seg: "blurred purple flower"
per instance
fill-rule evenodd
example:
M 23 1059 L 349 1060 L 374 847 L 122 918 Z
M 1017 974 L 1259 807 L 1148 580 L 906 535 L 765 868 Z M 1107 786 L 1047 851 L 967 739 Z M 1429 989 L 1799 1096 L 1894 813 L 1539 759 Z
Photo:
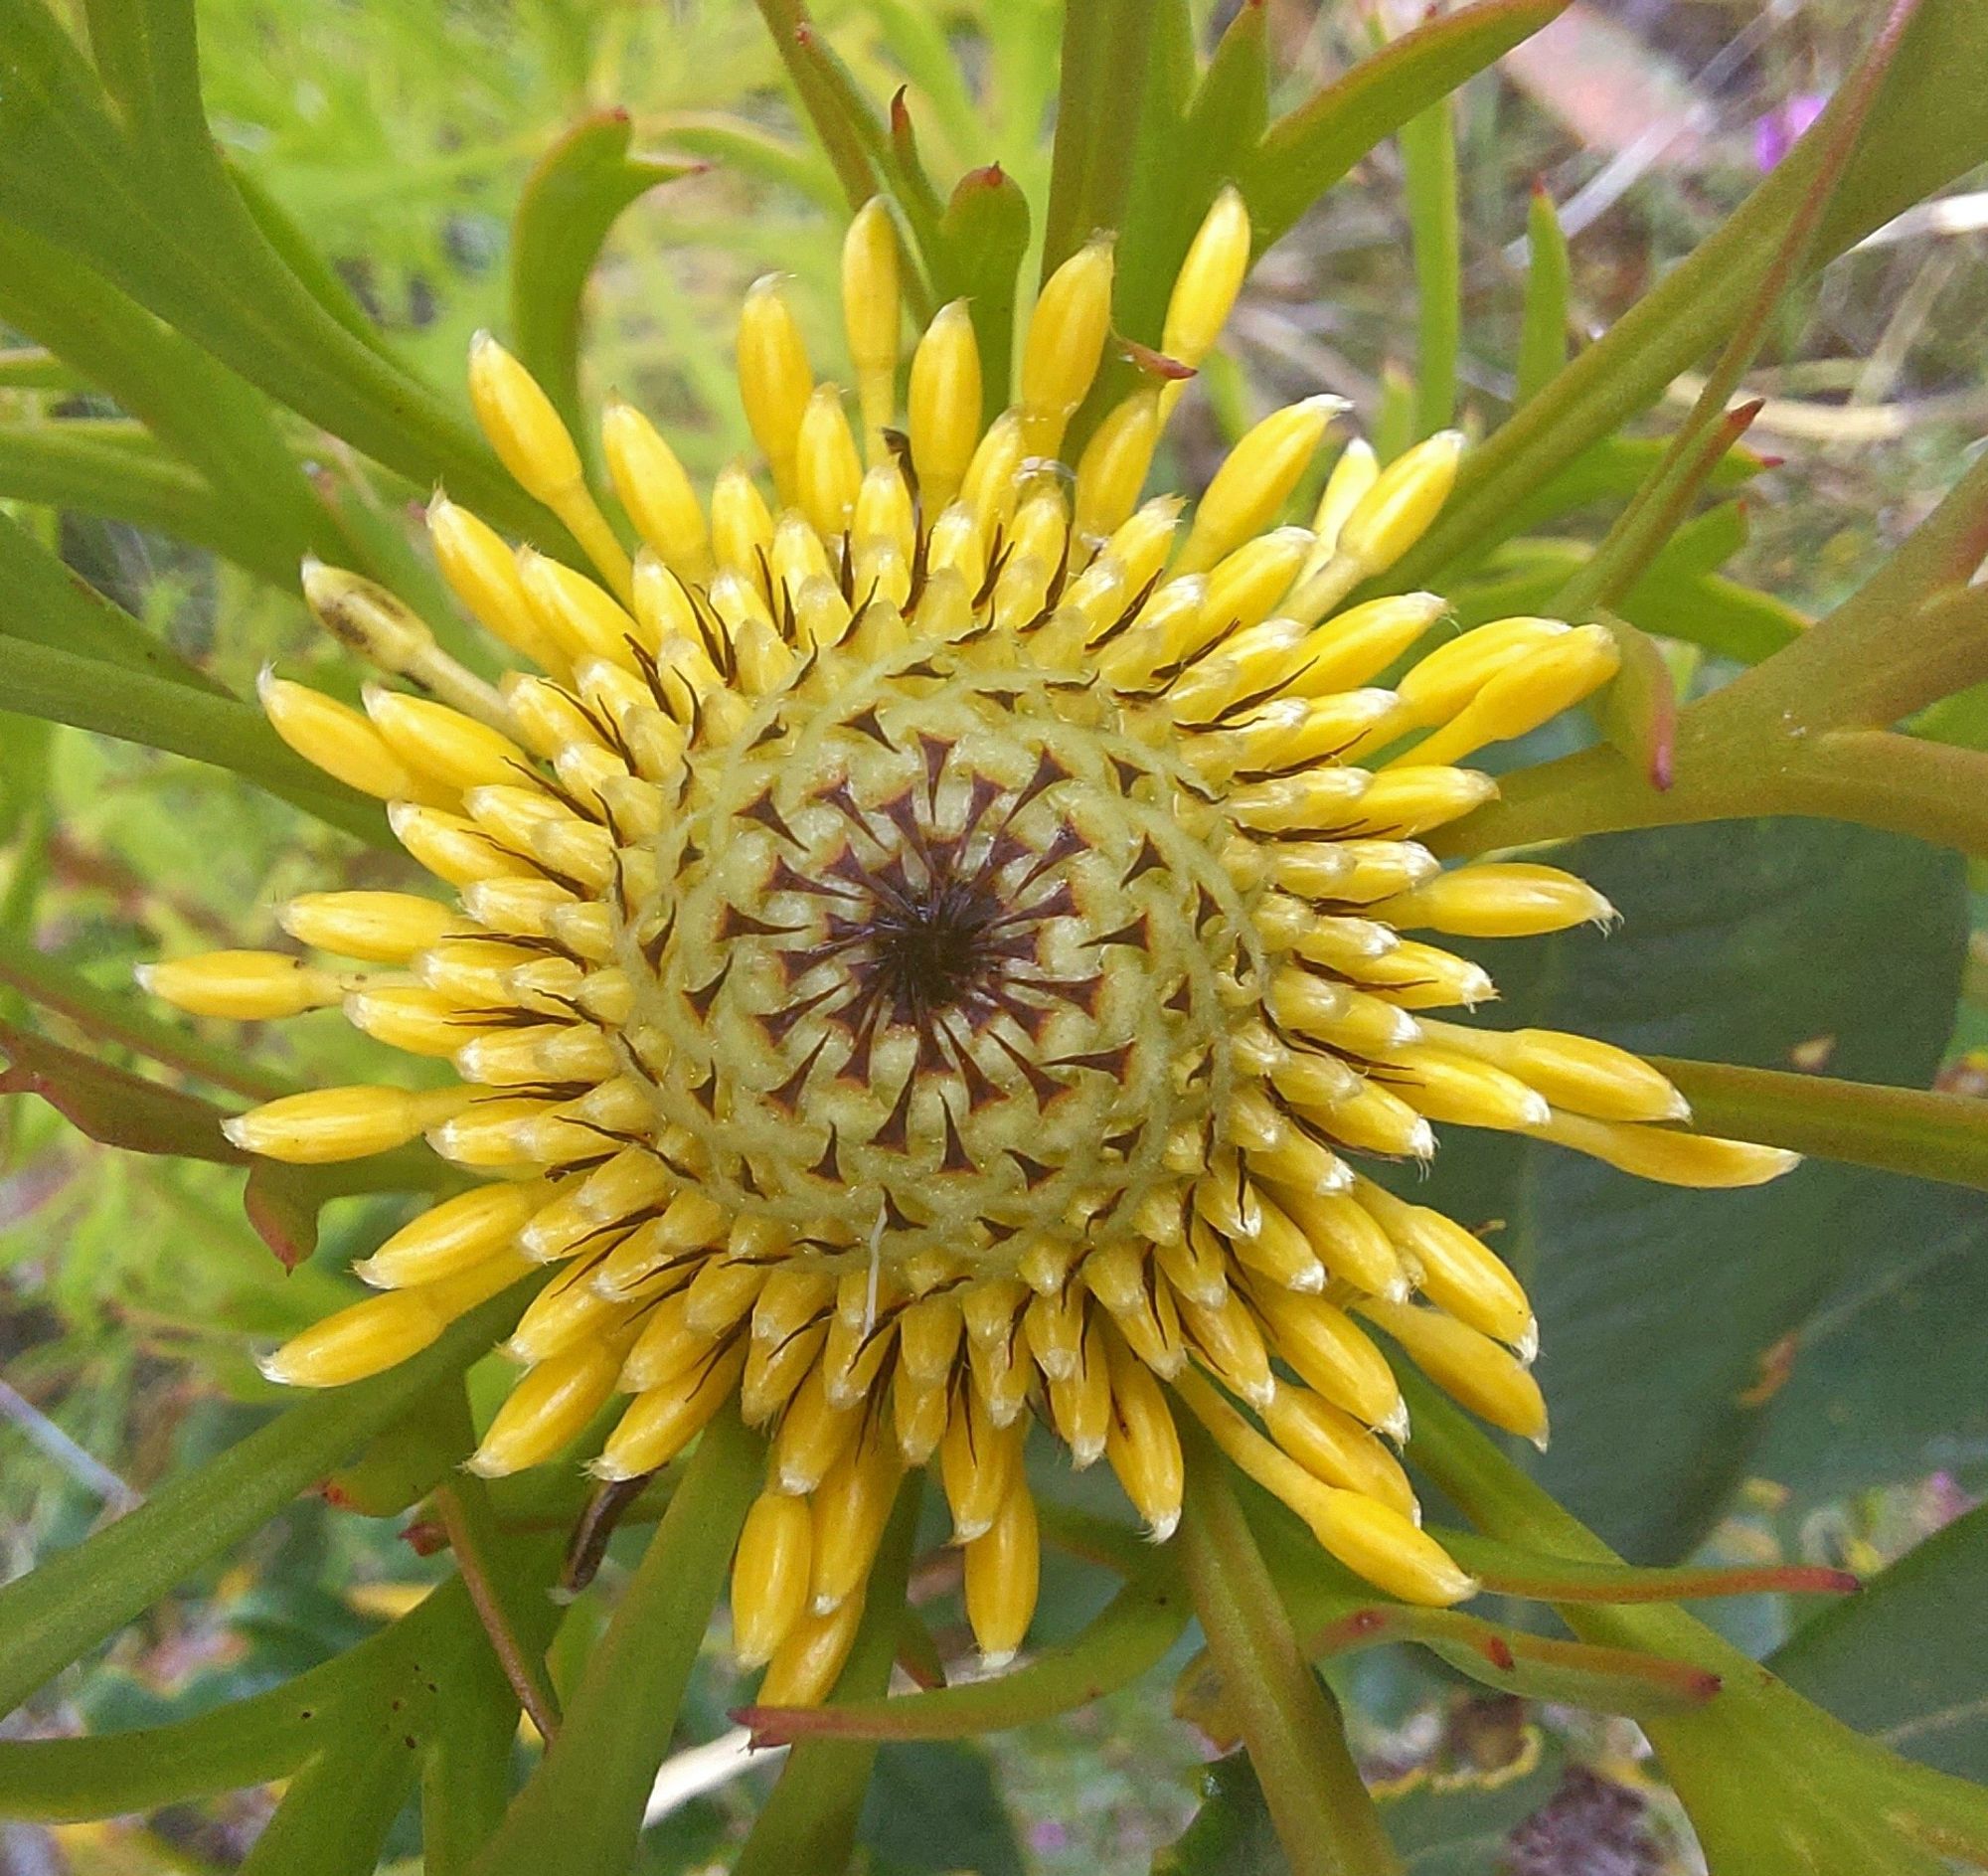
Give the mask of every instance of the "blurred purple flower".
M 1759 170 L 1766 171 L 1776 166 L 1799 138 L 1818 118 L 1829 99 L 1825 93 L 1805 92 L 1792 95 L 1755 120 L 1753 128 L 1754 161 Z

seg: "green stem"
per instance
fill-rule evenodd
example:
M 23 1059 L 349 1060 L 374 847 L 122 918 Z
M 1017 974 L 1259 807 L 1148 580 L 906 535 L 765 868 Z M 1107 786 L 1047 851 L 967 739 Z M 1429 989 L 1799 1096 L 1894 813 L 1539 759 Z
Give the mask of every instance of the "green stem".
M 729 1405 L 703 1434 L 673 1499 L 575 1690 L 559 1734 L 492 1840 L 471 1866 L 475 1876 L 541 1876 L 549 1870 L 615 1871 L 625 1868 L 636 1846 L 654 1775 L 670 1744 L 686 1684 L 723 1584 L 735 1542 L 760 1470 L 761 1445 Z
M 1345 1740 L 1337 1704 L 1310 1667 L 1224 1469 L 1225 1461 L 1198 1424 L 1188 1421 L 1180 1428 L 1188 1463 L 1180 1542 L 1189 1586 L 1234 1718 L 1255 1768 L 1293 1876 L 1383 1876 L 1402 1870 Z
M 1455 138 L 1451 100 L 1446 98 L 1405 123 L 1400 134 L 1418 301 L 1415 434 L 1422 438 L 1450 425 L 1455 410 L 1461 329 L 1461 285 L 1459 200 Z
M 459 1574 L 497 1661 L 518 1702 L 545 1740 L 553 1741 L 560 1725 L 557 1700 L 544 1669 L 543 1646 L 536 1650 L 525 1641 L 491 1552 L 500 1539 L 486 1487 L 472 1474 L 461 1474 L 435 1490 L 430 1501 L 447 1540 Z

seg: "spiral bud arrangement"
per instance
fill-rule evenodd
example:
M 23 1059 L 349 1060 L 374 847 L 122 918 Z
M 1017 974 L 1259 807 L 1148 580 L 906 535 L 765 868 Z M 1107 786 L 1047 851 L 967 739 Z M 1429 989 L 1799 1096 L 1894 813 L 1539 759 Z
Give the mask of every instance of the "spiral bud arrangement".
M 1541 934 L 1612 915 L 1591 888 L 1541 864 L 1439 865 L 1416 839 L 1496 792 L 1463 758 L 1534 728 L 1613 674 L 1608 633 L 1527 616 L 1451 636 L 1377 689 L 1443 617 L 1427 594 L 1345 601 L 1400 558 L 1448 491 L 1461 439 L 1445 432 L 1385 465 L 1349 443 L 1308 528 L 1277 525 L 1337 411 L 1320 398 L 1272 414 L 1241 440 L 1198 504 L 1139 499 L 1174 388 L 1142 388 L 1100 421 L 1071 476 L 1055 463 L 1109 338 L 1112 251 L 1095 242 L 1047 281 L 1024 338 L 1015 406 L 983 429 L 980 362 L 965 305 L 942 308 L 911 357 L 900 432 L 897 246 L 881 203 L 852 225 L 842 277 L 859 419 L 816 377 L 778 281 L 747 294 L 739 342 L 743 403 L 769 480 L 731 467 L 702 501 L 664 439 L 629 407 L 608 410 L 601 438 L 613 496 L 643 546 L 630 558 L 562 422 L 522 366 L 486 337 L 471 354 L 474 408 L 499 456 L 592 560 L 596 580 L 436 498 L 427 514 L 438 566 L 463 607 L 530 665 L 492 689 L 451 661 L 405 604 L 356 576 L 312 565 L 305 595 L 336 635 L 411 688 L 369 686 L 362 713 L 271 675 L 261 697 L 278 734 L 328 772 L 384 798 L 405 848 L 449 894 L 310 894 L 282 914 L 301 945 L 372 969 L 239 951 L 152 965 L 150 988 L 190 1012 L 257 1019 L 333 1004 L 385 1044 L 453 1062 L 452 1087 L 328 1089 L 265 1104 L 229 1123 L 238 1145 L 281 1160 L 331 1161 L 425 1139 L 486 1181 L 414 1219 L 357 1268 L 382 1292 L 306 1330 L 267 1361 L 277 1380 L 331 1386 L 388 1368 L 541 1266 L 554 1266 L 505 1347 L 525 1370 L 469 1463 L 492 1475 L 557 1458 L 625 1396 L 590 1464 L 604 1480 L 636 1480 L 670 1461 L 728 1400 L 771 1436 L 767 1477 L 734 1560 L 735 1643 L 773 1705 L 821 1698 L 853 1640 L 871 1561 L 906 1469 L 935 1463 L 964 1555 L 967 1617 L 990 1660 L 1020 1648 L 1035 1605 L 1037 1530 L 1021 1447 L 1033 1417 L 1083 1466 L 1104 1457 L 1156 1539 L 1180 1516 L 1182 1408 L 1350 1567 L 1407 1601 L 1450 1604 L 1474 1585 L 1419 1525 L 1396 1447 L 1409 1431 L 1383 1339 L 1495 1425 L 1544 1440 L 1532 1313 L 1521 1287 L 1480 1240 L 1375 1175 L 1434 1150 L 1432 1122 L 1508 1128 L 1681 1184 L 1748 1184 L 1781 1171 L 1788 1156 L 1682 1131 L 1683 1101 L 1641 1060 L 1593 1040 L 1436 1018 L 1492 996 L 1489 977 L 1437 940 Z M 1190 366 L 1215 342 L 1247 260 L 1247 213 L 1226 192 L 1191 249 L 1166 319 L 1167 345 Z

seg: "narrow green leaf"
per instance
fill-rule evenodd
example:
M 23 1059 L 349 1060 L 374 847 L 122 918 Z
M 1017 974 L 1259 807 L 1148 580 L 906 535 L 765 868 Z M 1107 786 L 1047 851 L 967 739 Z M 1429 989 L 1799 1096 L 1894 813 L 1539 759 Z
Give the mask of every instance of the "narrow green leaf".
M 510 265 L 510 300 L 517 353 L 541 384 L 578 437 L 588 433 L 580 403 L 579 364 L 583 289 L 610 229 L 623 210 L 654 187 L 695 171 L 696 163 L 630 154 L 631 124 L 626 110 L 601 111 L 577 123 L 561 135 L 531 171 L 514 212 Z
M 311 767 L 278 740 L 257 709 L 231 697 L 16 637 L 0 637 L 0 708 L 132 742 L 235 771 L 330 825 L 378 847 L 392 844 L 383 809 Z M 4 548 L 6 524 L 0 519 L 0 549 Z M 4 622 L 17 622 L 9 606 Z
M 1142 95 L 1155 10 L 1149 0 L 1067 0 L 1050 190 L 1045 214 L 1042 275 L 1045 279 L 1100 230 L 1120 230 L 1133 171 L 1138 112 L 1125 109 L 1125 100 Z
M 1760 1594 L 1845 1595 L 1859 1591 L 1860 1580 L 1850 1573 L 1823 1566 L 1784 1565 L 1646 1568 L 1563 1557 L 1467 1531 L 1430 1527 L 1444 1547 L 1493 1593 L 1555 1603 L 1675 1603 Z
M 1419 439 L 1451 425 L 1455 413 L 1462 310 L 1460 211 L 1454 122 L 1451 102 L 1446 97 L 1408 120 L 1399 132 L 1417 294 L 1417 325 L 1415 437 Z
M 399 363 L 391 346 L 343 277 L 320 253 L 288 211 L 239 159 L 231 155 L 226 158 L 229 175 L 262 238 L 323 309 L 357 339 L 393 363 Z
M 533 1286 L 528 1281 L 485 1304 L 455 1323 L 428 1349 L 374 1380 L 309 1397 L 198 1469 L 162 1487 L 136 1510 L 0 1590 L 0 1711 L 10 1710 L 49 1679 L 222 1553 L 255 1531 L 301 1491 L 305 1491 L 447 1373 L 458 1373 L 507 1335 Z
M 48 390 L 72 393 L 83 388 L 82 378 L 53 353 L 39 345 L 0 347 L 0 386 L 10 390 Z
M 1978 1507 L 1933 1534 L 1872 1580 L 1860 1597 L 1810 1619 L 1770 1659 L 1770 1666 L 1794 1688 L 1850 1724 L 1924 1765 L 1977 1780 L 1988 1779 L 1988 1704 L 1982 1693 L 1988 1666 L 1981 1625 L 1970 1618 L 1988 1594 L 1988 1508 Z
M 747 1706 L 733 1717 L 752 1730 L 755 1745 L 779 1745 L 817 1736 L 878 1740 L 927 1740 L 963 1738 L 1045 1720 L 1075 1710 L 1125 1685 L 1156 1665 L 1179 1638 L 1192 1608 L 1175 1571 L 1154 1567 L 1151 1560 L 1074 1639 L 1034 1652 L 1024 1664 L 1002 1675 L 886 1699 L 851 1700 L 811 1709 Z
M 848 1865 L 877 1748 L 865 1738 L 831 1735 L 804 1739 L 794 1747 L 735 1865 L 734 1876 L 784 1876 L 800 1867 L 839 1872 Z M 913 1469 L 904 1481 L 871 1574 L 862 1623 L 834 1697 L 873 1703 L 881 1699 L 890 1681 L 905 1601 L 905 1589 L 923 1486 L 923 1472 Z
M 1309 207 L 1383 139 L 1443 98 L 1564 11 L 1569 0 L 1481 0 L 1403 35 L 1271 125 L 1239 180 L 1250 209 L 1258 253 L 1280 239 Z
M 1536 181 L 1528 203 L 1528 267 L 1516 370 L 1515 405 L 1525 405 L 1567 362 L 1570 324 L 1571 264 L 1568 243 L 1552 198 L 1542 182 Z
M 840 217 L 848 206 L 834 171 L 820 157 L 742 117 L 719 111 L 679 111 L 660 114 L 656 121 L 659 134 L 685 153 L 731 166 L 739 172 L 792 190 L 831 217 Z
M 541 1876 L 550 1869 L 615 1870 L 624 1868 L 634 1849 L 655 1772 L 669 1746 L 686 1682 L 725 1578 L 734 1545 L 760 1471 L 761 1446 L 728 1406 L 706 1431 L 608 1627 L 591 1652 L 556 1739 L 492 1839 L 471 1866 L 475 1876 Z
M 997 164 L 968 171 L 956 185 L 939 224 L 933 269 L 934 292 L 942 303 L 966 296 L 981 360 L 984 420 L 991 422 L 1009 403 L 1020 267 L 1030 240 L 1029 203 L 1015 181 Z
M 869 108 L 850 85 L 837 84 L 847 76 L 838 65 L 830 67 L 820 58 L 818 31 L 808 19 L 801 0 L 757 0 L 760 14 L 811 126 L 840 183 L 848 209 L 858 208 L 876 191 L 878 176 L 875 154 L 881 133 Z

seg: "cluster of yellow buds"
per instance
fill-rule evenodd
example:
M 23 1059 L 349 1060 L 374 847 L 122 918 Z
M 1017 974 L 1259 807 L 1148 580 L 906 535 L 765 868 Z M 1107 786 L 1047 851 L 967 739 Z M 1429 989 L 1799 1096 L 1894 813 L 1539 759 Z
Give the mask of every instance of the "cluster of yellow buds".
M 768 1704 L 821 1698 L 849 1648 L 891 1506 L 911 1469 L 934 1465 L 964 1554 L 966 1615 L 990 1661 L 1023 1646 L 1036 1599 L 1036 1514 L 1022 1448 L 1040 1420 L 1079 1467 L 1105 1459 L 1155 1540 L 1181 1515 L 1183 1410 L 1355 1571 L 1409 1602 L 1451 1604 L 1475 1586 L 1419 1525 L 1389 1342 L 1489 1422 L 1543 1442 L 1532 1311 L 1519 1284 L 1477 1236 L 1396 1191 L 1447 1123 L 1509 1130 L 1686 1185 L 1768 1179 L 1788 1156 L 1689 1132 L 1677 1091 L 1637 1057 L 1581 1037 L 1441 1018 L 1494 995 L 1487 973 L 1439 940 L 1542 935 L 1613 915 L 1583 882 L 1540 863 L 1440 866 L 1418 839 L 1497 792 L 1463 758 L 1531 730 L 1610 679 L 1617 653 L 1602 629 L 1519 616 L 1441 637 L 1442 599 L 1419 592 L 1346 601 L 1397 563 L 1448 494 L 1463 441 L 1443 432 L 1386 463 L 1346 443 L 1308 526 L 1280 525 L 1340 410 L 1321 397 L 1272 413 L 1242 437 L 1195 507 L 1144 488 L 1178 383 L 1140 387 L 1099 421 L 1071 472 L 1056 461 L 1110 341 L 1113 249 L 1095 240 L 1050 275 L 1026 328 L 1014 407 L 983 429 L 981 361 L 966 305 L 942 307 L 904 359 L 895 230 L 879 202 L 853 222 L 841 282 L 858 417 L 815 370 L 779 280 L 747 294 L 738 341 L 743 406 L 768 478 L 735 464 L 703 500 L 664 438 L 627 405 L 605 412 L 600 489 L 540 387 L 493 339 L 472 348 L 473 406 L 501 459 L 582 547 L 591 574 L 499 534 L 440 496 L 427 511 L 437 565 L 462 606 L 527 664 L 492 689 L 450 660 L 408 606 L 353 574 L 309 567 L 304 590 L 320 619 L 404 687 L 369 685 L 360 711 L 270 675 L 261 700 L 280 736 L 331 774 L 387 800 L 397 837 L 443 891 L 312 893 L 280 915 L 306 955 L 227 952 L 152 966 L 150 988 L 190 1012 L 253 1020 L 333 1005 L 382 1043 L 453 1064 L 448 1087 L 327 1089 L 266 1104 L 228 1123 L 241 1147 L 286 1161 L 340 1160 L 420 1139 L 485 1182 L 414 1219 L 356 1269 L 379 1291 L 276 1350 L 266 1371 L 295 1385 L 338 1385 L 402 1361 L 478 1302 L 551 1266 L 505 1348 L 525 1370 L 469 1463 L 496 1475 L 578 1452 L 602 1479 L 635 1480 L 670 1462 L 728 1401 L 769 1436 L 767 1474 L 735 1556 L 734 1635 Z M 1165 348 L 1188 367 L 1207 355 L 1242 285 L 1250 230 L 1241 197 L 1225 190 L 1192 247 L 1165 318 Z

